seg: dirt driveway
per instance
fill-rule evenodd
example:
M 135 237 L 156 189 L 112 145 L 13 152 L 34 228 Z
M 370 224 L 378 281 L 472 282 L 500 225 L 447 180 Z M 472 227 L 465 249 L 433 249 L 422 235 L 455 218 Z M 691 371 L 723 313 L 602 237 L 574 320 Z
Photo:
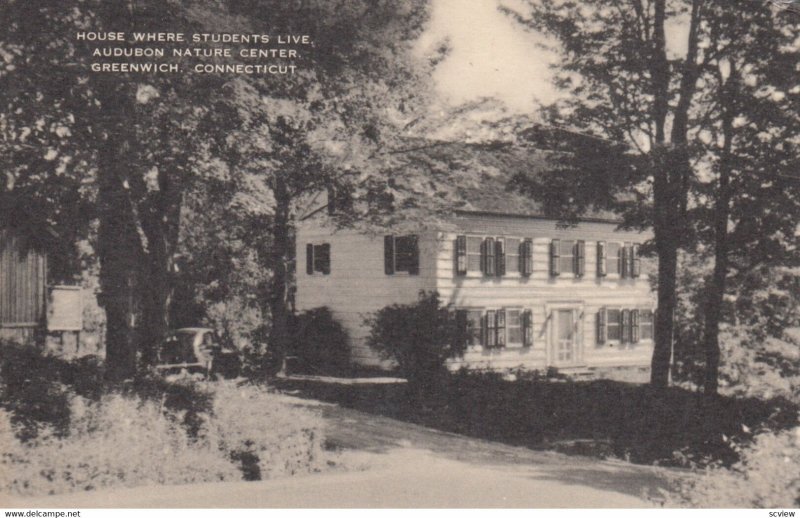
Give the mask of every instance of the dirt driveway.
M 627 508 L 652 506 L 643 495 L 658 495 L 658 489 L 666 487 L 666 470 L 530 450 L 446 433 L 325 403 L 283 396 L 294 404 L 316 408 L 327 420 L 329 442 L 337 451 L 337 463 L 347 469 L 279 480 L 174 486 L 159 486 L 57 496 L 8 502 L 11 507 L 42 508 L 46 507 L 75 508 L 117 507 L 152 508 L 374 508 L 378 507 L 403 508 L 488 508 L 495 507 L 518 508 Z

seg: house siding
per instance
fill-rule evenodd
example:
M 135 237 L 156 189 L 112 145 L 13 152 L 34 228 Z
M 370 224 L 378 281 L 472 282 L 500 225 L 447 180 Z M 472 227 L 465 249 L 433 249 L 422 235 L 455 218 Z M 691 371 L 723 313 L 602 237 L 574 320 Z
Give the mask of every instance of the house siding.
M 596 320 L 598 311 L 604 307 L 654 309 L 655 299 L 649 285 L 647 261 L 643 260 L 642 274 L 637 279 L 622 279 L 613 274 L 603 278 L 597 278 L 596 241 L 641 243 L 650 238 L 648 233 L 617 231 L 614 223 L 594 222 L 582 223 L 575 227 L 559 228 L 553 220 L 489 215 L 459 215 L 451 221 L 447 232 L 419 233 L 420 275 L 388 275 L 384 272 L 383 235 L 369 236 L 350 230 L 331 231 L 316 221 L 305 222 L 297 231 L 297 265 L 305 265 L 306 244 L 331 243 L 331 271 L 329 275 L 306 273 L 305 268 L 298 268 L 296 306 L 299 311 L 327 305 L 350 334 L 353 361 L 361 364 L 380 365 L 380 361 L 364 343 L 369 330 L 363 325 L 365 317 L 387 305 L 415 302 L 420 290 L 437 290 L 445 303 L 457 308 L 493 309 L 516 308 L 531 310 L 533 318 L 533 343 L 532 347 L 471 348 L 463 357 L 452 362 L 450 367 L 544 369 L 556 363 L 550 337 L 553 330 L 552 311 L 559 309 L 573 309 L 577 324 L 578 356 L 569 368 L 643 367 L 649 365 L 652 354 L 652 343 L 648 341 L 632 344 L 596 345 Z M 465 276 L 455 275 L 455 240 L 458 235 L 532 239 L 533 272 L 525 278 L 512 265 L 504 277 L 490 277 L 471 271 Z M 571 273 L 553 278 L 549 272 L 549 247 L 552 239 L 585 240 L 585 276 L 576 279 Z
M 406 273 L 386 274 L 384 268 L 384 235 L 369 236 L 352 230 L 333 231 L 317 223 L 310 222 L 300 226 L 297 231 L 296 250 L 298 260 L 296 306 L 298 312 L 326 305 L 350 335 L 353 362 L 366 365 L 382 365 L 380 358 L 366 346 L 366 337 L 369 331 L 363 324 L 365 318 L 387 305 L 411 303 L 417 300 L 420 291 L 433 288 L 435 283 L 436 233 L 419 233 L 419 274 L 411 275 Z M 310 276 L 305 269 L 306 244 L 330 243 L 330 273 L 326 275 L 316 272 Z
M 533 321 L 533 345 L 529 347 L 506 347 L 501 349 L 471 348 L 462 358 L 452 362 L 452 367 L 544 369 L 555 364 L 551 341 L 552 325 L 552 311 L 559 308 L 575 308 L 577 317 L 578 357 L 568 368 L 589 367 L 648 366 L 652 355 L 652 341 L 644 341 L 637 344 L 597 345 L 596 326 L 597 313 L 604 307 L 654 309 L 655 303 L 646 272 L 646 259 L 642 274 L 637 278 L 620 278 L 616 273 L 603 278 L 597 276 L 596 241 L 640 243 L 650 238 L 650 234 L 617 230 L 615 223 L 591 222 L 560 229 L 553 220 L 485 215 L 463 215 L 455 219 L 456 231 L 439 233 L 436 288 L 444 301 L 458 308 L 478 308 L 489 309 L 518 308 L 531 310 Z M 533 270 L 529 277 L 522 276 L 511 266 L 504 277 L 489 277 L 479 272 L 470 271 L 464 276 L 457 276 L 455 270 L 455 240 L 458 235 L 532 239 Z M 553 278 L 549 272 L 550 244 L 553 239 L 585 240 L 585 274 L 578 279 L 571 272 Z

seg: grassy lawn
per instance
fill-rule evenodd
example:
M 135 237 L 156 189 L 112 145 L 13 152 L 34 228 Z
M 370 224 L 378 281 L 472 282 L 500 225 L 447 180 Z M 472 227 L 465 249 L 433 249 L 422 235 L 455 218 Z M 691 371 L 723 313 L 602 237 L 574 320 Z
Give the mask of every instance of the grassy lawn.
M 754 432 L 767 428 L 778 431 L 797 425 L 798 406 L 784 399 L 769 400 L 720 398 L 708 400 L 701 395 L 679 388 L 672 388 L 662 393 L 655 393 L 648 386 L 601 380 L 576 382 L 552 381 L 530 378 L 507 381 L 495 374 L 472 374 L 456 373 L 429 389 L 415 390 L 406 384 L 362 384 L 348 385 L 289 379 L 275 381 L 280 388 L 299 391 L 303 395 L 351 408 L 468 436 L 538 449 L 553 449 L 570 453 L 617 457 L 639 463 L 686 466 L 696 462 L 702 464 L 718 461 L 729 464 L 737 460 L 737 455 L 726 438 L 748 439 L 749 434 L 743 426 Z

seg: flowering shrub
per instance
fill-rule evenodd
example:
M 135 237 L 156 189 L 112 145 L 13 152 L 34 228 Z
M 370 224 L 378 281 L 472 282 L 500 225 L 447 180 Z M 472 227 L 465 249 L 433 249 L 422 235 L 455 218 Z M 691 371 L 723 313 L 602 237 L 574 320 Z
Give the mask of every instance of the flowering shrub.
M 795 508 L 800 506 L 800 426 L 778 433 L 765 433 L 758 435 L 750 446 L 742 448 L 738 446 L 740 460 L 728 469 L 717 467 L 707 468 L 699 478 L 684 479 L 679 483 L 677 493 L 668 497 L 667 504 L 689 507 L 724 508 Z

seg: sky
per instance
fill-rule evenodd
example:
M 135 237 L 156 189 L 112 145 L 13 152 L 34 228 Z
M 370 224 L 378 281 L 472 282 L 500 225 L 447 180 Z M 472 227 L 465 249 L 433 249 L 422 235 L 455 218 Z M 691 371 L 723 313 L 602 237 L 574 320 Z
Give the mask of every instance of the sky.
M 451 53 L 438 67 L 434 77 L 439 93 L 450 105 L 456 105 L 483 97 L 493 97 L 503 101 L 511 111 L 530 114 L 538 105 L 548 104 L 558 98 L 559 94 L 551 81 L 552 75 L 548 65 L 557 60 L 556 56 L 538 47 L 537 43 L 547 42 L 542 36 L 524 30 L 521 25 L 497 9 L 498 0 L 433 0 L 433 9 L 429 27 L 418 42 L 417 51 L 423 54 L 429 52 L 445 39 L 449 40 Z M 684 54 L 688 25 L 679 20 L 666 27 L 668 49 L 673 54 Z M 512 3 L 516 0 L 505 0 Z
M 535 108 L 536 102 L 547 103 L 555 99 L 558 94 L 550 81 L 551 74 L 547 67 L 553 57 L 535 45 L 542 38 L 526 31 L 516 22 L 497 10 L 497 0 L 434 0 L 430 26 L 418 42 L 418 51 L 425 52 L 430 50 L 447 37 L 451 47 L 451 54 L 439 65 L 434 78 L 440 94 L 452 104 L 458 104 L 482 97 L 494 97 L 503 101 L 512 111 L 529 112 Z

